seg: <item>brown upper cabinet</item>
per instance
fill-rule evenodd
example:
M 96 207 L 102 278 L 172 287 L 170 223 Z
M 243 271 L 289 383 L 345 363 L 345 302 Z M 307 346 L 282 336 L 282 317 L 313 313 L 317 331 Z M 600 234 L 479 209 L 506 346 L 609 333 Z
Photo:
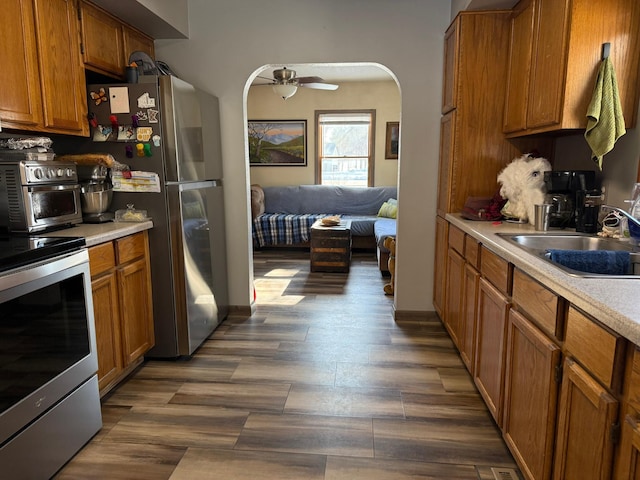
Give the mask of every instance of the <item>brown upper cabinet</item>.
M 546 132 L 586 128 L 586 111 L 591 99 L 598 69 L 602 58 L 602 44 L 610 43 L 610 57 L 616 71 L 621 102 L 627 128 L 634 127 L 638 101 L 638 70 L 640 59 L 640 3 L 636 0 L 522 0 L 514 7 L 511 17 L 511 35 L 503 132 L 510 137 Z
M 552 149 L 549 141 L 541 139 L 519 139 L 515 141 L 506 140 L 502 130 L 502 118 L 504 107 L 508 58 L 510 10 L 496 11 L 478 11 L 460 12 L 446 31 L 444 45 L 444 68 L 439 170 L 437 202 L 437 214 L 443 216 L 447 213 L 461 211 L 467 198 L 471 196 L 491 197 L 497 190 L 497 175 L 512 159 L 535 149 L 548 158 Z
M 3 13 L 0 17 L 0 30 L 3 34 L 3 45 L 0 49 L 0 62 L 3 66 L 0 72 L 0 116 L 3 128 L 77 135 L 89 135 L 86 119 L 87 108 L 84 75 L 80 51 L 76 4 L 74 0 L 5 0 L 3 4 Z
M 458 66 L 457 68 L 458 53 L 459 35 L 460 29 L 459 24 L 461 21 L 452 25 L 446 32 L 444 40 L 444 77 L 442 101 L 442 115 L 456 108 L 456 94 Z
M 148 54 L 153 58 L 154 54 L 154 48 L 153 39 L 136 30 L 105 11 L 89 2 L 82 0 L 80 4 L 81 12 L 80 18 L 82 37 L 82 52 L 85 68 L 103 74 L 120 78 L 124 77 L 124 68 L 128 63 L 129 56 L 134 51 L 142 51 Z

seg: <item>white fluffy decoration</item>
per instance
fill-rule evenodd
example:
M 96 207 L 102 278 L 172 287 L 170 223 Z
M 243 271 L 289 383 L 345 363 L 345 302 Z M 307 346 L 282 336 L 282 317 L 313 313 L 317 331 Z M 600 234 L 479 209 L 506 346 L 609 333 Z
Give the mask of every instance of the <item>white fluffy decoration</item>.
M 515 159 L 500 172 L 497 179 L 501 185 L 500 192 L 501 196 L 508 200 L 504 213 L 521 220 L 533 222 L 535 209 L 534 205 L 544 203 L 545 195 L 544 172 L 552 170 L 550 163 L 544 158 L 525 155 Z

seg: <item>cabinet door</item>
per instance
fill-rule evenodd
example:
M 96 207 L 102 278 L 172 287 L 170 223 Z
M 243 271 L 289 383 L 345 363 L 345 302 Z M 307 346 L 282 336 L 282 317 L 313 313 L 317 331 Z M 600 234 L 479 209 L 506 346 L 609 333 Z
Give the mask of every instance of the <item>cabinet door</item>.
M 506 297 L 492 285 L 481 277 L 479 288 L 477 327 L 477 339 L 474 372 L 474 380 L 490 412 L 499 426 L 502 422 L 502 412 L 505 348 L 507 317 L 509 309 L 509 303 Z
M 626 415 L 622 430 L 621 443 L 620 448 L 621 454 L 616 478 L 620 480 L 640 480 L 640 429 L 638 423 L 638 417 L 635 411 L 632 415 Z
M 445 320 L 445 325 L 455 345 L 460 349 L 460 339 L 463 333 L 461 329 L 463 283 L 464 279 L 464 271 L 465 261 L 463 257 L 453 249 L 449 247 L 447 259 L 446 299 Z
M 118 287 L 115 273 L 113 272 L 98 277 L 92 281 L 92 287 L 98 361 L 98 375 L 99 389 L 101 390 L 111 383 L 123 369 L 123 361 L 121 345 L 121 337 L 119 321 L 119 310 Z
M 569 357 L 564 363 L 556 441 L 553 479 L 558 480 L 578 479 L 583 480 L 599 480 L 611 478 L 613 458 L 613 440 L 612 430 L 615 426 L 618 410 L 618 401 L 614 398 L 583 369 Z
M 447 257 L 447 252 L 448 222 L 441 217 L 437 215 L 436 220 L 435 255 L 434 262 L 434 283 L 433 300 L 434 308 L 440 318 L 444 320 L 445 301 L 446 293 L 445 289 Z
M 566 80 L 565 73 L 568 51 L 568 0 L 537 0 L 538 4 L 536 16 L 535 37 L 528 102 L 527 128 L 534 128 L 561 123 L 563 97 Z
M 511 21 L 511 30 L 510 51 L 503 131 L 507 133 L 520 131 L 526 128 L 527 103 L 529 91 L 530 70 L 534 32 L 534 20 L 535 0 L 521 0 L 514 9 Z
M 42 100 L 44 108 L 44 126 L 48 131 L 88 136 L 87 107 L 84 74 L 79 42 L 80 35 L 75 0 L 35 0 L 36 31 L 41 79 Z
M 440 139 L 439 170 L 437 204 L 437 211 L 438 215 L 444 216 L 447 212 L 451 212 L 451 200 L 454 196 L 453 192 L 455 185 L 450 184 L 452 180 L 452 172 L 455 149 L 454 127 L 456 116 L 456 111 L 454 110 L 442 117 L 441 122 Z
M 462 330 L 459 349 L 461 357 L 466 366 L 473 376 L 474 370 L 473 362 L 475 353 L 476 333 L 477 304 L 480 273 L 471 265 L 466 262 L 464 271 L 463 294 L 463 301 L 461 318 Z
M 81 18 L 83 53 L 83 59 L 86 67 L 91 69 L 121 77 L 126 63 L 123 63 L 123 42 L 121 26 L 121 22 L 105 12 L 89 3 L 81 2 Z
M 147 256 L 117 267 L 120 294 L 121 316 L 121 325 L 125 362 L 126 366 L 145 354 L 154 344 L 153 320 L 151 296 L 151 288 L 149 262 Z
M 130 54 L 135 51 L 141 51 L 148 54 L 153 60 L 154 56 L 154 41 L 149 37 L 125 25 L 122 26 L 124 44 L 123 51 L 123 65 L 128 65 L 128 62 Z
M 0 86 L 0 117 L 4 127 L 17 128 L 33 127 L 42 123 L 42 109 L 39 80 L 37 49 L 35 38 L 33 0 L 5 0 L 2 5 L 2 15 L 0 15 L 0 29 L 2 36 L 0 43 Z
M 504 438 L 511 451 L 518 460 L 526 478 L 541 480 L 549 479 L 551 474 L 558 390 L 556 374 L 560 364 L 561 349 L 518 312 L 511 310 L 509 314 L 505 384 L 505 399 L 503 429 Z
M 458 50 L 457 46 L 459 42 L 459 30 L 458 25 L 460 21 L 460 17 L 457 19 L 446 32 L 444 42 L 444 74 L 442 104 L 442 113 L 444 114 L 456 108 L 456 92 L 458 68 L 457 69 Z

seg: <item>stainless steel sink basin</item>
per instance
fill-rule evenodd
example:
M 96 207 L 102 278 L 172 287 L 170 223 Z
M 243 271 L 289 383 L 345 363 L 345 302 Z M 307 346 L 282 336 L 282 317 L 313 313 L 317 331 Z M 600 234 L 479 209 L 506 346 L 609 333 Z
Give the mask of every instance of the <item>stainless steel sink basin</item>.
M 640 278 L 640 253 L 630 244 L 616 239 L 570 233 L 560 234 L 498 234 L 511 243 L 544 259 L 553 265 L 575 276 L 593 278 Z M 627 275 L 615 275 L 584 272 L 574 270 L 551 260 L 548 250 L 568 250 L 595 251 L 599 250 L 616 251 L 630 251 L 631 269 Z
M 532 234 L 516 235 L 504 236 L 506 238 L 522 247 L 535 250 L 545 250 L 553 249 L 566 250 L 619 250 L 633 251 L 632 245 L 628 244 L 616 239 L 593 236 L 574 235 Z

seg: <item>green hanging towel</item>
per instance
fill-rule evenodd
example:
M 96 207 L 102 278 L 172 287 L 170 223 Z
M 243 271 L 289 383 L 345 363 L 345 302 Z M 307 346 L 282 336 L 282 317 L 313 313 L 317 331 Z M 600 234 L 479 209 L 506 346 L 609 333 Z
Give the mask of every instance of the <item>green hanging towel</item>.
M 611 60 L 608 56 L 600 64 L 592 99 L 587 110 L 587 126 L 584 136 L 592 151 L 592 158 L 602 171 L 603 156 L 612 150 L 616 141 L 626 133 L 622 109 L 620 102 L 616 76 Z

